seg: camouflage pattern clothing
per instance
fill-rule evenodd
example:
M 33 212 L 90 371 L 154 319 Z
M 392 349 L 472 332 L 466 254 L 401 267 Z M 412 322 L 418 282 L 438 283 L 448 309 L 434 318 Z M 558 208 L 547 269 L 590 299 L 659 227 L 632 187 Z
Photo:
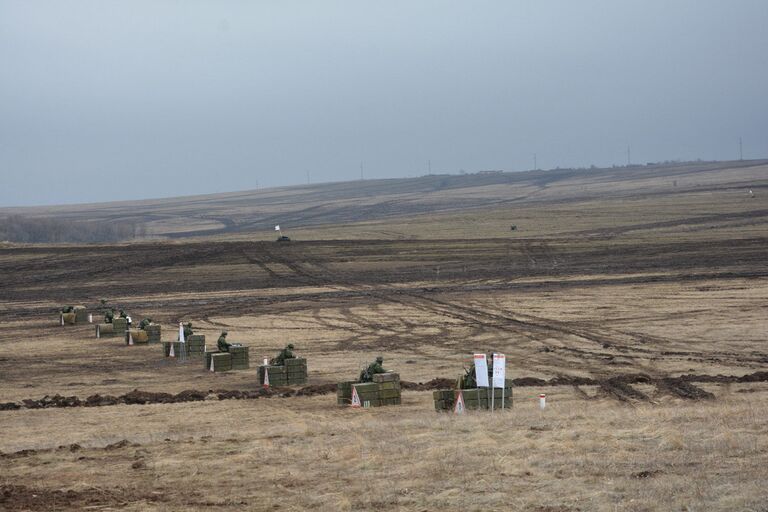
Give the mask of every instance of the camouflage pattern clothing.
M 387 370 L 384 369 L 382 364 L 383 362 L 383 357 L 377 357 L 375 362 L 371 363 L 367 368 L 362 371 L 359 378 L 359 382 L 363 383 L 366 382 L 372 382 L 374 374 L 387 373 Z
M 223 331 L 219 338 L 218 337 L 217 346 L 219 351 L 224 352 L 229 352 L 229 347 L 230 349 L 231 344 L 226 341 L 227 331 Z
M 139 324 L 139 329 L 144 329 L 151 324 L 152 324 L 152 319 L 150 318 L 146 318 L 142 320 L 141 320 Z
M 113 323 L 113 321 L 115 312 L 114 308 L 110 310 L 106 310 L 104 314 L 104 322 L 107 323 Z
M 296 358 L 295 357 L 292 351 L 293 347 L 294 348 L 293 344 L 288 344 L 277 356 L 270 361 L 270 364 L 274 366 L 283 366 L 286 359 Z
M 185 341 L 189 336 L 193 335 L 192 323 L 191 322 L 184 325 L 183 330 Z

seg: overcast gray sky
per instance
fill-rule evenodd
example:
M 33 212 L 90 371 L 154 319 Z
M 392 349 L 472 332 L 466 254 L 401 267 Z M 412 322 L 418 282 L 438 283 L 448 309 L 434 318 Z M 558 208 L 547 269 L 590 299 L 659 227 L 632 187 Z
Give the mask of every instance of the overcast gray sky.
M 309 170 L 312 182 L 358 179 L 362 160 L 366 177 L 396 177 L 426 174 L 429 159 L 434 172 L 531 169 L 536 152 L 540 168 L 624 164 L 629 143 L 634 163 L 672 159 L 738 159 L 738 137 L 743 137 L 745 158 L 768 157 L 768 0 L 679 0 L 319 1 L 54 1 L 0 0 L 0 206 L 54 204 L 194 194 L 304 183 Z

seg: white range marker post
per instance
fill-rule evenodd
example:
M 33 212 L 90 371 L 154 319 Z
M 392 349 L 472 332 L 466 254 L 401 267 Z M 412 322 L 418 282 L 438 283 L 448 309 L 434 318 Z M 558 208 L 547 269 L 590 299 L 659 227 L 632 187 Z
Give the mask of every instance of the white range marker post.
M 88 321 L 89 323 L 93 323 L 93 316 L 90 312 L 88 315 Z
M 178 359 L 180 361 L 186 362 L 186 358 L 185 339 L 184 334 L 183 323 L 179 321 L 179 331 L 180 353 Z
M 506 363 L 505 354 L 493 354 L 493 378 L 492 393 L 495 400 L 495 388 L 500 387 L 502 390 L 502 410 L 504 406 L 505 366 Z
M 543 394 L 543 393 L 539 395 L 539 401 L 540 409 L 543 410 L 546 408 L 546 394 Z
M 489 385 L 488 376 L 487 356 L 483 353 L 484 354 L 474 354 L 474 358 L 476 381 L 477 388 L 484 387 L 488 389 Z

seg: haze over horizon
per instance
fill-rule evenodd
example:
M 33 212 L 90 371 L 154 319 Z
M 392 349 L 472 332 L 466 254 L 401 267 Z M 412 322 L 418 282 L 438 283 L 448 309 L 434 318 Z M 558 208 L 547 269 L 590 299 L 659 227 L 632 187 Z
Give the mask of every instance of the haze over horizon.
M 743 137 L 744 159 L 768 156 L 768 3 L 760 0 L 718 1 L 569 1 L 393 2 L 230 2 L 191 3 L 138 1 L 127 3 L 87 1 L 34 3 L 0 0 L 0 206 L 80 203 L 202 194 L 307 183 L 338 181 L 358 179 L 362 160 L 366 178 L 409 177 L 438 172 L 532 169 L 535 153 L 539 168 L 624 165 L 630 145 L 633 163 L 681 159 L 738 160 L 739 137 Z

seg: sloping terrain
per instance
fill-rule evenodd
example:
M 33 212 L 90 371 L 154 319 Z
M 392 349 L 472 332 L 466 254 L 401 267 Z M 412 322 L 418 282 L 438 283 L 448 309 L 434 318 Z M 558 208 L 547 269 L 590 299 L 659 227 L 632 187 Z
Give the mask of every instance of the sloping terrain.
M 389 195 L 367 197 L 329 184 L 326 194 L 290 189 L 217 197 L 48 210 L 68 217 L 158 215 L 152 223 L 169 238 L 100 245 L 0 245 L 0 462 L 0 508 L 10 510 L 461 510 L 589 511 L 594 510 L 761 510 L 768 499 L 768 417 L 763 412 L 768 404 L 768 194 L 765 163 L 563 172 L 535 185 L 536 174 L 448 177 L 442 189 L 396 190 L 388 184 L 362 183 Z M 115 338 L 95 339 L 92 325 L 58 326 L 56 310 L 65 303 L 95 306 L 102 297 L 139 318 L 150 316 L 163 326 L 163 338 L 173 340 L 178 321 L 191 321 L 212 348 L 221 330 L 251 348 L 251 370 L 211 373 L 195 360 L 182 363 L 164 357 L 159 346 L 130 346 Z M 478 351 L 503 351 L 516 386 L 512 411 L 455 416 L 434 412 L 430 390 L 455 380 Z M 404 379 L 403 405 L 358 411 L 336 406 L 333 385 L 352 378 L 377 354 Z M 309 387 L 262 391 L 254 366 L 291 341 L 309 362 Z M 222 219 L 205 237 L 179 237 L 199 230 L 186 221 L 198 215 Z M 270 224 L 288 218 L 293 243 L 274 242 Z M 548 410 L 538 410 L 538 393 L 547 393 Z M 463 180 L 478 180 L 474 185 L 449 188 Z

